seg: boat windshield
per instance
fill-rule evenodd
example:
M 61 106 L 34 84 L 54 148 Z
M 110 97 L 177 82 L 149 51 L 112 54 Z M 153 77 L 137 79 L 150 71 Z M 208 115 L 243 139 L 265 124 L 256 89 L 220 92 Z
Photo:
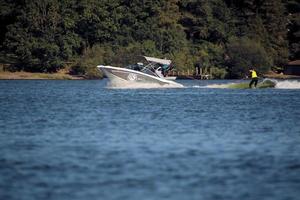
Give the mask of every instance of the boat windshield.
M 140 63 L 129 65 L 125 68 L 134 70 L 139 71 L 140 71 L 149 75 L 155 76 L 159 76 L 155 73 L 155 70 L 160 66 L 155 65 L 157 64 L 149 63 L 148 65 L 144 66 L 143 64 Z
M 138 64 L 134 64 L 126 66 L 127 69 L 132 69 L 133 70 L 140 71 L 144 68 L 143 64 L 137 63 Z
M 140 71 L 149 75 L 155 76 L 159 76 L 155 73 L 155 70 L 153 68 L 149 67 L 145 66 L 147 67 L 145 67 Z
M 146 65 L 145 66 L 142 62 L 127 66 L 126 68 L 138 71 L 140 71 L 149 75 L 160 77 L 161 77 L 165 76 L 168 71 L 171 70 L 171 60 L 160 59 L 151 57 L 144 57 L 149 63 Z

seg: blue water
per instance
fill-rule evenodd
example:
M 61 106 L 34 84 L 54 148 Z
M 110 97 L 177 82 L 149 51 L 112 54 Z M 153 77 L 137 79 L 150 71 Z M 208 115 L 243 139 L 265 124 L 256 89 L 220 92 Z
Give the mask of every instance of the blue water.
M 220 200 L 224 199 L 237 200 L 259 199 L 276 200 L 299 200 L 300 190 L 300 90 L 270 89 L 253 90 L 219 89 L 196 87 L 217 83 L 219 81 L 182 81 L 186 88 L 174 89 L 109 89 L 105 87 L 107 80 L 81 81 L 60 81 L 30 80 L 7 81 L 1 80 L 0 88 L 0 200 L 12 200 L 50 199 L 57 200 L 96 200 L 100 199 L 111 200 L 158 200 L 162 199 L 185 200 Z

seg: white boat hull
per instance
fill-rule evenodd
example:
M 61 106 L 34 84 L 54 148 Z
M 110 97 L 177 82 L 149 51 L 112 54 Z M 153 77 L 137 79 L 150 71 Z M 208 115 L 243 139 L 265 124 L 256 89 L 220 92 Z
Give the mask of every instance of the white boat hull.
M 162 86 L 165 87 L 182 87 L 184 86 L 180 84 L 173 81 L 158 77 L 147 74 L 139 71 L 123 68 L 108 66 L 107 66 L 100 65 L 96 67 L 103 72 L 109 79 L 112 85 L 117 87 L 120 86 L 122 87 L 125 84 L 135 85 L 139 84 L 156 85 Z
M 166 76 L 165 79 L 168 80 L 176 80 L 178 78 L 175 76 Z

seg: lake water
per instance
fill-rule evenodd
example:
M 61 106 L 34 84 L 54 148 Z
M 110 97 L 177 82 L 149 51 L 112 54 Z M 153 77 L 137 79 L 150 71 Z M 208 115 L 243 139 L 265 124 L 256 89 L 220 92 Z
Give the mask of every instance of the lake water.
M 33 199 L 74 200 L 158 200 L 162 199 L 183 200 L 220 200 L 224 199 L 237 200 L 259 199 L 270 200 L 299 200 L 300 190 L 300 89 L 259 89 L 249 90 L 210 88 L 205 86 L 224 83 L 229 81 L 181 81 L 187 87 L 175 89 L 110 89 L 106 87 L 106 80 L 80 81 L 20 80 L 12 81 L 1 80 L 0 88 L 0 200 L 29 200 Z

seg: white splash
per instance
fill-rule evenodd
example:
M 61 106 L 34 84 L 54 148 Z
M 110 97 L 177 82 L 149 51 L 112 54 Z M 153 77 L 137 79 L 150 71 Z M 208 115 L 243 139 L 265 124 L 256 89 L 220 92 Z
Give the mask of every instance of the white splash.
M 275 88 L 282 89 L 300 89 L 300 81 L 294 80 L 286 80 L 282 81 L 277 81 L 275 87 Z
M 202 88 L 204 87 L 199 85 L 196 85 L 192 86 L 192 88 Z

